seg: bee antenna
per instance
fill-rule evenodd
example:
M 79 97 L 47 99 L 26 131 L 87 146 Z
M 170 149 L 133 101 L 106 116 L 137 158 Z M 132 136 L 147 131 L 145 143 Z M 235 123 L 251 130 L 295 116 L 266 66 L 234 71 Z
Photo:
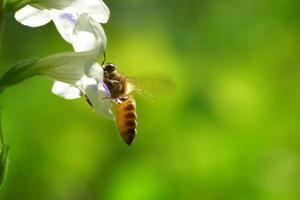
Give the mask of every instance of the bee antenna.
M 103 55 L 103 60 L 101 65 L 105 65 L 104 64 L 106 61 L 106 54 L 104 50 Z

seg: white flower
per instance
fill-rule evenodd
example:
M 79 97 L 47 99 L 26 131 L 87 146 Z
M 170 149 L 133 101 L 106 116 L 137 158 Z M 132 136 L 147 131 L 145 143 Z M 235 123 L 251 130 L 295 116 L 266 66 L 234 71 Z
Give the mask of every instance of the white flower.
M 103 53 L 105 49 L 106 39 L 104 31 L 100 25 L 92 18 L 88 14 L 84 13 L 78 17 L 76 25 L 74 28 L 74 35 L 72 36 L 73 46 L 76 52 L 72 53 L 63 53 L 50 56 L 40 60 L 34 65 L 33 69 L 35 74 L 40 74 L 49 77 L 55 81 L 52 90 L 53 93 L 65 99 L 75 99 L 86 95 L 96 112 L 112 119 L 113 117 L 111 110 L 111 103 L 103 98 L 110 96 L 109 92 L 104 83 L 103 82 L 103 69 L 97 62 L 98 57 Z
M 37 75 L 45 76 L 55 81 L 52 90 L 53 93 L 66 99 L 75 99 L 85 95 L 88 98 L 95 111 L 113 120 L 113 115 L 110 109 L 112 104 L 103 97 L 110 97 L 109 91 L 103 82 L 103 69 L 97 62 L 99 55 L 99 51 L 95 50 L 90 50 L 92 51 L 62 53 L 49 56 L 38 60 L 34 59 L 21 62 L 9 69 L 0 79 L 0 92 L 11 86 L 21 82 L 24 80 Z
M 22 8 L 15 13 L 15 19 L 24 25 L 32 27 L 36 27 L 44 25 L 48 23 L 52 20 L 53 21 L 62 37 L 68 42 L 72 44 L 77 42 L 76 39 L 77 32 L 81 30 L 75 27 L 79 21 L 81 15 L 86 15 L 86 23 L 96 27 L 98 30 L 103 28 L 98 23 L 105 23 L 108 21 L 110 13 L 108 8 L 102 0 L 86 0 L 60 1 L 56 0 L 56 1 L 45 0 L 38 3 L 32 3 Z
M 75 27 L 74 28 L 74 33 L 72 36 L 72 44 L 75 51 L 78 52 L 94 50 L 98 50 L 100 55 L 101 54 L 105 51 L 106 45 L 106 38 L 105 33 L 101 25 L 96 22 L 93 18 L 86 14 L 82 14 L 79 18 L 77 23 Z
M 92 50 L 93 51 L 79 52 L 63 53 L 50 56 L 43 59 L 37 62 L 33 68 L 36 73 L 42 75 L 46 76 L 50 78 L 55 81 L 55 82 L 52 88 L 52 92 L 57 95 L 63 98 L 68 99 L 75 99 L 84 96 L 88 98 L 92 105 L 94 110 L 98 113 L 113 120 L 113 115 L 111 109 L 111 103 L 103 98 L 111 96 L 103 81 L 103 70 L 101 66 L 97 63 L 97 59 L 99 55 L 98 51 Z
M 86 67 L 85 72 L 76 82 L 71 84 L 64 82 L 59 81 L 55 81 L 55 82 L 52 88 L 52 92 L 57 95 L 66 99 L 74 99 L 79 98 L 83 96 L 87 97 L 91 104 L 94 110 L 98 113 L 108 118 L 113 119 L 113 115 L 111 109 L 111 103 L 104 98 L 110 96 L 110 95 L 103 81 L 103 72 L 102 68 L 98 63 L 94 63 L 93 65 Z M 70 75 L 72 78 L 72 73 L 68 74 L 64 74 L 65 77 Z M 69 70 L 65 72 L 70 72 Z M 60 79 L 55 79 L 58 80 Z
M 44 25 L 52 20 L 63 38 L 68 42 L 72 44 L 76 53 L 65 53 L 53 55 L 40 60 L 34 65 L 33 69 L 35 74 L 40 74 L 49 77 L 55 81 L 51 91 L 57 95 L 66 99 L 74 99 L 86 96 L 92 105 L 95 111 L 109 118 L 113 118 L 111 110 L 111 103 L 103 98 L 111 95 L 103 82 L 103 69 L 97 62 L 97 58 L 104 52 L 106 45 L 106 37 L 103 29 L 100 23 L 107 23 L 109 16 L 109 10 L 102 0 L 74 0 L 63 9 L 57 9 L 57 1 L 53 1 L 50 5 L 51 0 L 47 0 L 48 3 L 41 3 L 28 5 L 16 12 L 15 17 L 18 21 L 25 25 L 33 27 Z

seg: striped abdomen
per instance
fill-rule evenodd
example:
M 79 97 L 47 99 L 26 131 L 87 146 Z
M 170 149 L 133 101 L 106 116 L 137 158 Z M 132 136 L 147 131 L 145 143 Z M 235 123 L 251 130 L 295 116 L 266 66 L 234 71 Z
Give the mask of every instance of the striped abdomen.
M 124 99 L 121 103 L 117 103 L 115 104 L 116 116 L 116 122 L 121 136 L 125 143 L 129 145 L 132 143 L 136 135 L 137 131 L 137 122 L 136 105 L 135 101 L 132 96 L 128 96 L 128 98 Z

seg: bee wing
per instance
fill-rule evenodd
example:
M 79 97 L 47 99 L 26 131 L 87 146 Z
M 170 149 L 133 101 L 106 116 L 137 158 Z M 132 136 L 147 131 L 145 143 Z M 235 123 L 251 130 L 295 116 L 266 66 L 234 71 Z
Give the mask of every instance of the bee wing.
M 154 99 L 154 96 L 157 96 L 163 93 L 167 93 L 173 90 L 175 85 L 170 79 L 158 78 L 135 78 L 129 77 L 128 79 L 133 88 L 133 91 L 143 97 L 151 101 L 155 100 Z

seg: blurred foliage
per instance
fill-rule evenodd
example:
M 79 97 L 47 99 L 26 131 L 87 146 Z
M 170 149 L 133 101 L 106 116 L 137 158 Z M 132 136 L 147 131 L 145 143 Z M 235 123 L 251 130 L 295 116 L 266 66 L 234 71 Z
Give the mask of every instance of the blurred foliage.
M 119 137 L 114 123 L 92 112 L 83 99 L 67 101 L 50 93 L 52 81 L 37 77 L 10 88 L 1 95 L 0 103 L 3 108 L 3 126 L 6 139 L 10 146 L 10 166 L 6 182 L 0 194 L 0 199 L 6 200 L 33 199 L 54 200 L 135 199 L 233 199 L 297 200 L 300 195 L 300 122 L 300 0 L 263 0 L 241 1 L 237 0 L 221 1 L 212 0 L 160 1 L 132 0 L 126 1 L 106 0 L 112 14 L 109 23 L 104 25 L 108 38 L 107 61 L 116 63 L 121 71 L 133 77 L 166 77 L 176 83 L 176 87 L 169 91 L 161 91 L 153 103 L 136 95 L 139 116 L 138 135 L 133 146 L 127 147 Z M 12 15 L 7 15 L 5 24 L 4 45 L 2 50 L 0 75 L 17 61 L 31 57 L 40 57 L 72 49 L 60 37 L 53 24 L 33 29 L 17 24 Z

